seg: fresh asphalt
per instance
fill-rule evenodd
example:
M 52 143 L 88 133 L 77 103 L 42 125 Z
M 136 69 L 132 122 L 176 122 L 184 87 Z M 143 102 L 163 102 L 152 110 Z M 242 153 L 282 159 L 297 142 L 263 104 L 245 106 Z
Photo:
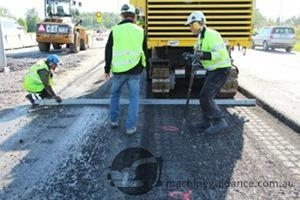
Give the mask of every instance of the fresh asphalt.
M 223 108 L 230 127 L 216 135 L 207 135 L 197 128 L 196 124 L 201 121 L 202 115 L 199 106 L 157 106 L 145 105 L 140 107 L 137 133 L 132 136 L 125 135 L 126 106 L 121 106 L 120 126 L 116 129 L 111 129 L 108 122 L 109 106 L 60 106 L 44 108 L 27 113 L 26 108 L 6 111 L 1 121 L 1 146 L 0 199 L 130 199 L 163 199 L 285 199 L 299 199 L 300 164 L 299 135 L 283 125 L 259 108 L 240 107 L 232 108 Z M 121 151 L 136 147 L 149 151 L 156 158 L 160 158 L 161 164 L 161 172 L 153 172 L 151 163 L 147 165 L 141 165 L 139 169 L 133 170 L 133 177 L 149 180 L 155 176 L 160 176 L 160 180 L 155 182 L 145 193 L 133 195 L 135 187 L 125 191 L 116 187 L 116 181 L 112 181 L 113 164 Z M 79 98 L 109 98 L 110 80 L 99 88 Z M 152 98 L 145 80 L 142 79 L 141 98 Z M 186 93 L 184 85 L 178 94 L 174 93 L 168 98 L 184 98 Z M 133 155 L 129 155 L 121 160 L 120 165 L 127 163 Z M 195 85 L 193 89 L 192 99 L 197 97 L 199 90 Z M 14 112 L 15 117 L 10 119 L 9 114 Z M 125 89 L 122 98 L 128 97 Z M 136 188 L 138 193 L 140 188 Z

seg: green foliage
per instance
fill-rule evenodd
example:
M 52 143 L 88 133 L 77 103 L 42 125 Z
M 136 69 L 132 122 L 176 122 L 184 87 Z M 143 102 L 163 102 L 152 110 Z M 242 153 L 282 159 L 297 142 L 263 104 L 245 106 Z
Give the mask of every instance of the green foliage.
M 35 32 L 36 30 L 37 23 L 41 21 L 39 17 L 39 15 L 37 11 L 36 12 L 35 8 L 32 8 L 27 10 L 25 16 L 26 14 L 26 20 L 28 28 L 28 32 Z
M 27 22 L 24 20 L 26 19 L 20 18 L 16 21 L 20 24 L 18 25 L 21 25 L 26 33 L 27 29 L 28 31 Z
M 262 15 L 259 10 L 260 9 L 255 9 L 254 12 L 253 19 L 254 29 L 259 29 L 268 24 L 268 22 L 267 18 Z
M 300 16 L 298 17 L 293 16 L 292 18 L 286 20 L 286 24 L 292 26 L 298 26 L 299 29 L 300 25 Z
M 295 16 L 285 20 L 286 21 L 281 20 L 279 17 L 275 20 L 273 19 L 267 18 L 260 13 L 259 9 L 254 9 L 253 21 L 254 29 L 255 30 L 257 30 L 265 26 L 283 25 L 295 27 L 296 26 L 300 26 L 300 17 L 295 17 Z
M 295 26 L 295 31 L 297 40 L 296 44 L 293 49 L 295 51 L 296 51 L 300 52 L 300 26 L 299 24 L 296 28 Z
M 4 17 L 8 17 L 12 18 L 13 16 L 7 8 L 0 7 L 0 16 Z
M 92 29 L 101 27 L 110 28 L 115 25 L 120 21 L 119 15 L 114 13 L 102 13 L 102 22 L 100 23 L 99 24 L 96 20 L 96 13 L 94 12 L 92 13 L 82 13 L 79 18 L 82 19 L 82 23 L 81 25 L 87 28 Z
M 120 22 L 120 16 L 118 14 L 110 13 L 104 13 L 103 16 L 103 21 L 104 27 L 109 28 L 110 28 L 115 25 L 119 23 L 117 22 Z

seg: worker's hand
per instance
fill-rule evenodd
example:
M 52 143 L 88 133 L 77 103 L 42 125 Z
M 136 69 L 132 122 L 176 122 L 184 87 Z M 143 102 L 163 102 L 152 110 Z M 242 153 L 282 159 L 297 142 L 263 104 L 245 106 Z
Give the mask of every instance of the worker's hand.
M 203 53 L 202 51 L 196 51 L 194 56 L 194 60 L 198 61 L 202 59 Z
M 55 99 L 57 103 L 61 103 L 62 101 L 62 100 L 59 96 L 55 96 Z
M 110 73 L 105 73 L 105 79 L 108 80 L 109 80 L 111 76 Z

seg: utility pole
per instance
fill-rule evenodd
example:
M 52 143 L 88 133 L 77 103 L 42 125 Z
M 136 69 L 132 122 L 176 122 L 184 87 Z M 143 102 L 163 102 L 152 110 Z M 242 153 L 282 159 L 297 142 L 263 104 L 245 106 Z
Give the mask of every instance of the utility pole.
M 1 22 L 0 23 L 0 71 L 4 71 L 4 69 L 5 69 L 7 65 L 5 53 L 4 46 L 4 36 L 3 34 Z

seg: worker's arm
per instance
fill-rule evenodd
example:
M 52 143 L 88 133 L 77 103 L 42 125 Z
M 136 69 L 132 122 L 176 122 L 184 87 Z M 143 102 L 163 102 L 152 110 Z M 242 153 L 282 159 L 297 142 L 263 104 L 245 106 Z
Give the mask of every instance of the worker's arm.
M 204 60 L 217 60 L 221 59 L 223 54 L 227 54 L 227 51 L 226 46 L 221 36 L 217 31 L 215 34 L 215 40 L 211 40 L 209 43 L 210 49 L 212 50 L 208 51 L 202 51 L 201 59 Z
M 212 53 L 209 51 L 200 51 L 196 52 L 196 59 L 205 60 L 211 60 L 212 58 Z
M 56 97 L 56 95 L 49 83 L 49 80 L 50 72 L 45 69 L 42 69 L 37 71 L 40 77 L 45 88 L 52 97 Z
M 105 67 L 104 67 L 106 75 L 107 74 L 109 74 L 111 69 L 112 55 L 113 40 L 113 36 L 111 31 L 110 33 L 105 47 Z
M 147 39 L 146 35 L 145 35 L 143 43 L 143 50 L 145 55 L 146 61 L 146 67 L 149 67 L 149 58 L 147 44 Z

